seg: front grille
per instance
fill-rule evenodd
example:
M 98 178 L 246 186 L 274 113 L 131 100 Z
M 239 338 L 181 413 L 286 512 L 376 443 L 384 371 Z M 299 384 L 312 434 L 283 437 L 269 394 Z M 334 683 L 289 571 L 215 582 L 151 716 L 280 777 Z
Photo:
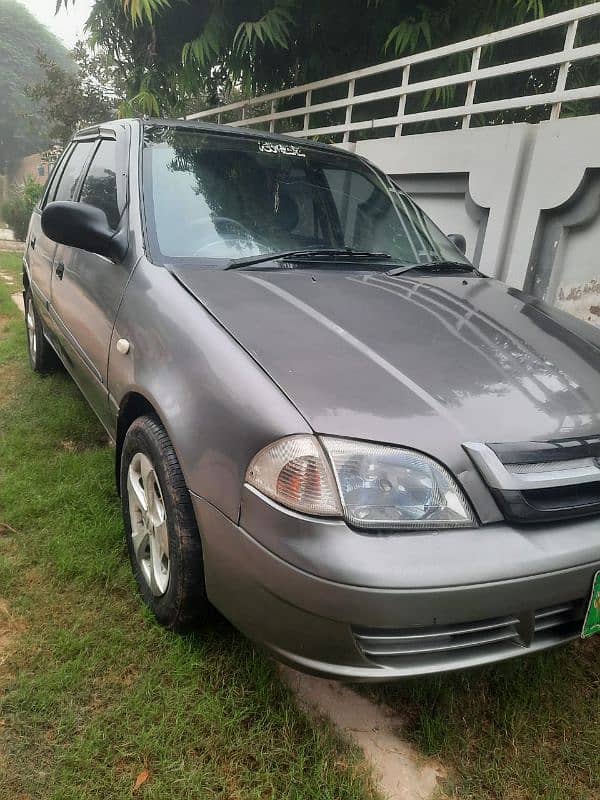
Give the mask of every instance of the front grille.
M 579 439 L 569 439 L 540 442 L 493 444 L 465 443 L 464 447 L 481 473 L 506 519 L 515 522 L 548 522 L 600 514 L 600 443 L 597 436 Z
M 564 511 L 585 509 L 592 513 L 596 513 L 600 507 L 600 481 L 597 482 L 528 490 L 522 492 L 523 497 L 532 508 L 541 511 Z
M 373 628 L 353 628 L 354 637 L 361 652 L 370 660 L 380 665 L 413 668 L 429 663 L 442 664 L 446 662 L 449 668 L 465 664 L 493 660 L 495 654 L 505 656 L 516 655 L 525 649 L 546 646 L 577 637 L 581 628 L 584 612 L 583 601 L 573 601 L 556 606 L 509 616 L 452 625 L 397 629 Z

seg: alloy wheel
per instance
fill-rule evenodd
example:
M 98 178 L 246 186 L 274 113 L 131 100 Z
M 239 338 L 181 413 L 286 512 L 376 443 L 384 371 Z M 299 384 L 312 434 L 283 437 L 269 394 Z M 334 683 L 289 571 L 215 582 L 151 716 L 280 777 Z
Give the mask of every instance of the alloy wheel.
M 28 339 L 31 356 L 33 361 L 35 361 L 37 347 L 36 324 L 35 313 L 32 301 L 29 297 L 27 304 L 26 313 L 26 322 Z
M 130 461 L 127 476 L 127 486 L 133 550 L 142 574 L 153 595 L 158 597 L 164 595 L 168 588 L 170 573 L 169 543 L 165 505 L 158 477 L 151 461 L 144 453 L 137 452 Z

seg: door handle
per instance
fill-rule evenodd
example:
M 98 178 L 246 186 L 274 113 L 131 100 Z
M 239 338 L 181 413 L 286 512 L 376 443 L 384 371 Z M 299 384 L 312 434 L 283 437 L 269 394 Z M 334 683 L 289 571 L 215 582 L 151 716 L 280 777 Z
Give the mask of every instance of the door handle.
M 65 266 L 63 262 L 61 261 L 57 264 L 55 272 L 56 276 L 59 280 L 62 280 L 64 273 Z
M 30 246 L 33 251 L 35 249 L 36 241 L 36 237 L 35 235 L 31 237 Z

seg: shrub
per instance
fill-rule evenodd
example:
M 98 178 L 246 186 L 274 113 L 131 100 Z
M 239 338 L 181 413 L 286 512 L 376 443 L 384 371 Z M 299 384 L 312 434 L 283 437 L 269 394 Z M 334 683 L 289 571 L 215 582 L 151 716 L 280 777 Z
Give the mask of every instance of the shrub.
M 42 196 L 44 190 L 44 186 L 38 183 L 29 175 L 23 184 L 13 189 L 12 196 L 4 204 L 2 208 L 2 216 L 13 231 L 16 239 L 20 241 L 24 241 L 26 237 L 30 218 L 33 210 Z

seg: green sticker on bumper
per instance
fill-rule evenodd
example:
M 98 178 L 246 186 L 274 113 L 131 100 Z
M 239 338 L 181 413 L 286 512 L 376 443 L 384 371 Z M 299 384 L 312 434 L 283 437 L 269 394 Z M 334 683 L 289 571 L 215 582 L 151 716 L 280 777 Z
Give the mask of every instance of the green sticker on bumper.
M 593 584 L 591 596 L 587 613 L 584 623 L 581 637 L 586 638 L 596 634 L 600 634 L 600 571 L 595 576 Z

